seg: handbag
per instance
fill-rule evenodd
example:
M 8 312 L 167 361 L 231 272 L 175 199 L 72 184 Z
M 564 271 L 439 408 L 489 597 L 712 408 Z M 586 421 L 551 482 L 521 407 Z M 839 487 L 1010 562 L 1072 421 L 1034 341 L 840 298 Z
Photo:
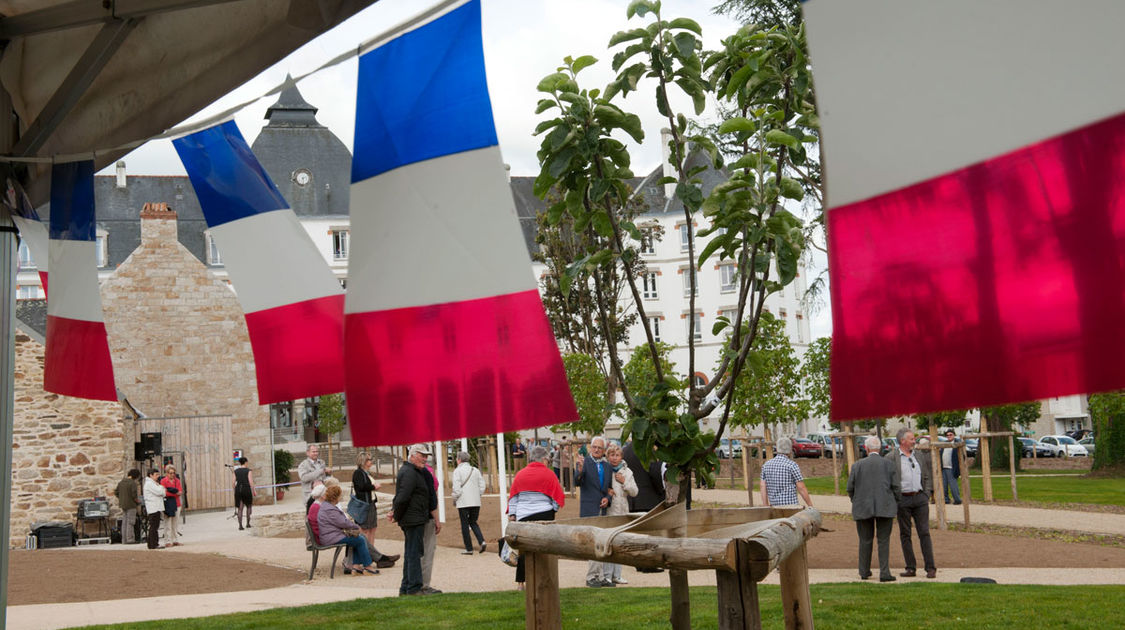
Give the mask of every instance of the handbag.
M 499 552 L 501 561 L 505 564 L 512 567 L 518 567 L 519 551 L 509 545 L 506 539 L 503 539 L 501 547 Z
M 349 516 L 351 516 L 356 523 L 361 524 L 365 523 L 368 517 L 368 513 L 371 507 L 371 504 L 360 499 L 353 494 L 350 498 L 346 510 Z
M 177 511 L 176 498 L 174 497 L 165 497 L 164 502 L 164 512 L 167 516 L 171 517 L 175 516 Z

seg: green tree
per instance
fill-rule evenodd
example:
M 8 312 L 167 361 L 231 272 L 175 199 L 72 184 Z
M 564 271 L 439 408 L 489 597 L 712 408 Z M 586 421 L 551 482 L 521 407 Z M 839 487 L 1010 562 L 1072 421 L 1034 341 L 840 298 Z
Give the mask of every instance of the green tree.
M 801 366 L 800 377 L 804 388 L 804 392 L 811 415 L 826 418 L 830 416 L 831 404 L 830 373 L 831 337 L 822 337 L 813 341 L 809 346 L 806 352 Z
M 1036 401 L 981 408 L 981 432 L 1000 432 L 1015 431 L 1015 425 L 1027 426 L 1035 422 L 1039 417 L 1041 410 L 1041 403 Z M 1009 449 L 1008 440 L 1003 438 L 996 438 L 989 441 L 990 466 L 995 469 L 1004 470 L 1009 470 Z M 1021 469 L 1021 459 L 1018 455 L 1015 460 L 1017 471 Z M 980 467 L 980 458 L 977 458 L 973 468 Z
M 726 14 L 747 24 L 752 23 L 778 27 L 797 26 L 802 23 L 801 0 L 723 0 L 712 10 L 717 14 Z
M 326 436 L 328 444 L 328 465 L 330 469 L 333 465 L 333 436 L 337 435 L 342 430 L 346 423 L 346 406 L 343 394 L 338 393 L 319 397 L 317 414 L 317 430 Z
M 564 292 L 578 281 L 592 281 L 600 329 L 607 332 L 613 308 L 602 271 L 608 267 L 633 264 L 637 253 L 626 243 L 641 241 L 640 229 L 620 213 L 632 194 L 626 182 L 632 175 L 627 147 L 613 135 L 624 133 L 639 142 L 643 136 L 638 118 L 615 103 L 636 90 L 644 77 L 655 85 L 655 104 L 671 130 L 670 161 L 674 175 L 657 183 L 673 184 L 688 227 L 688 256 L 697 266 L 714 257 L 737 264 L 740 281 L 737 306 L 724 363 L 710 383 L 689 384 L 686 404 L 681 408 L 680 381 L 664 371 L 635 278 L 624 275 L 647 340 L 640 349 L 648 354 L 655 378 L 650 391 L 633 391 L 621 376 L 622 362 L 613 343 L 607 344 L 612 374 L 620 384 L 629 415 L 625 428 L 642 457 L 655 450 L 684 490 L 691 471 L 706 473 L 718 464 L 714 452 L 729 419 L 730 407 L 725 404 L 717 433 L 701 432 L 698 423 L 729 398 L 750 351 L 766 296 L 793 281 L 804 245 L 801 221 L 782 206 L 785 198 L 799 204 L 805 197 L 805 185 L 790 167 L 806 164 L 808 147 L 817 140 L 804 129 L 816 124 L 803 28 L 767 29 L 748 26 L 724 42 L 724 50 L 705 55 L 701 51 L 699 24 L 687 18 L 663 19 L 660 2 L 634 0 L 625 17 L 645 20 L 645 25 L 618 33 L 612 37 L 614 80 L 603 90 L 580 88 L 577 75 L 597 60 L 592 57 L 566 58 L 558 71 L 544 78 L 537 87 L 545 95 L 536 111 L 552 115 L 535 129 L 543 138 L 538 156 L 542 168 L 534 192 L 543 197 L 554 187 L 561 196 L 547 211 L 547 222 L 557 225 L 565 215 L 573 218 L 575 232 L 589 231 L 605 239 L 605 248 L 584 254 L 569 264 L 559 282 Z M 733 104 L 746 115 L 727 121 L 718 131 L 744 147 L 744 154 L 728 166 L 729 179 L 704 197 L 700 173 L 724 163 L 714 142 L 704 134 L 692 134 L 687 116 L 672 110 L 668 94 L 675 89 L 690 97 L 697 115 L 703 111 L 709 94 Z M 710 222 L 698 235 L 712 237 L 702 251 L 696 251 L 694 225 L 699 217 Z M 695 374 L 694 320 L 689 320 L 688 374 Z M 695 312 L 696 275 L 689 274 L 689 312 Z M 708 163 L 689 160 L 689 150 L 706 154 Z
M 783 322 L 767 312 L 762 315 L 759 327 L 744 368 L 734 388 L 731 406 L 732 425 L 746 427 L 762 425 L 771 426 L 777 422 L 794 420 L 808 416 L 808 402 L 800 397 L 800 363 L 792 347 Z
M 1096 445 L 1093 464 L 1094 470 L 1120 475 L 1125 473 L 1125 390 L 1108 393 L 1092 395 L 1089 398 L 1089 407 L 1094 425 Z
M 602 433 L 612 410 L 612 403 L 606 385 L 605 375 L 595 359 L 587 354 L 579 353 L 569 353 L 562 357 L 570 388 L 575 401 L 579 417 L 578 421 L 551 426 L 553 431 L 558 432 L 583 433 L 589 435 L 598 435 Z

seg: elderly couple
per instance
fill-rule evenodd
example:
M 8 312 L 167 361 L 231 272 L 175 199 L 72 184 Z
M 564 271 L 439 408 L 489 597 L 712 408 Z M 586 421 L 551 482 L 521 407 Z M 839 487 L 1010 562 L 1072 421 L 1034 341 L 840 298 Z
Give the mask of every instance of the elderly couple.
M 604 438 L 596 437 L 591 440 L 588 454 L 576 464 L 575 482 L 580 490 L 580 517 L 627 514 L 630 510 L 628 498 L 638 495 L 638 487 L 632 471 L 625 462 L 622 448 L 617 443 L 607 446 Z M 546 465 L 549 450 L 537 444 L 528 453 L 528 466 L 517 474 L 513 481 L 508 500 L 508 517 L 510 521 L 531 521 L 554 520 L 555 514 L 565 503 L 564 494 L 558 478 Z M 628 583 L 621 575 L 621 565 L 590 561 L 588 568 L 586 584 L 591 587 L 609 587 Z M 523 590 L 525 579 L 524 558 L 520 555 L 515 578 L 519 589 Z

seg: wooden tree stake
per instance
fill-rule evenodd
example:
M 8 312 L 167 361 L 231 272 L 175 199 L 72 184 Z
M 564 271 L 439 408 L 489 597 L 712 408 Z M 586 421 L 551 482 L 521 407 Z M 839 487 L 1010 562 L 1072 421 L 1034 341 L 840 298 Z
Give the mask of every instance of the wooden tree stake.
M 807 544 L 801 544 L 799 548 L 789 555 L 779 566 L 780 583 L 785 625 L 786 630 L 812 630 L 814 627 L 809 586 L 807 551 Z
M 990 439 L 986 436 L 979 438 L 978 449 L 978 454 L 981 459 L 983 478 L 982 483 L 983 491 L 982 489 L 983 500 L 989 502 L 993 502 L 993 496 L 991 474 L 990 451 Z
M 936 425 L 931 419 L 929 426 L 931 473 L 934 479 L 935 494 L 934 499 L 939 530 L 944 530 L 948 528 L 945 509 L 945 490 L 941 464 L 941 449 L 937 445 L 937 430 Z
M 970 515 L 971 493 L 971 484 L 969 470 L 967 464 L 964 441 L 956 448 L 956 454 L 959 459 L 959 465 L 961 472 L 961 477 L 960 481 L 962 490 L 961 492 L 964 515 L 964 524 L 967 529 L 971 525 Z
M 669 569 L 669 575 L 671 604 L 670 623 L 673 630 L 690 630 L 691 626 L 690 603 L 690 594 L 688 584 L 687 571 L 679 569 Z
M 1012 500 L 1017 502 L 1018 498 L 1016 472 L 1015 441 L 1014 436 L 1008 435 L 1009 451 L 1010 481 L 1011 486 Z
M 561 630 L 561 607 L 559 594 L 558 557 L 550 554 L 527 552 L 524 555 L 526 577 L 525 594 L 526 610 L 524 627 L 528 630 Z
M 751 577 L 748 565 L 748 551 L 745 543 L 740 543 L 736 548 L 739 571 L 716 571 L 718 606 L 718 626 L 720 630 L 761 630 L 761 620 L 756 582 Z

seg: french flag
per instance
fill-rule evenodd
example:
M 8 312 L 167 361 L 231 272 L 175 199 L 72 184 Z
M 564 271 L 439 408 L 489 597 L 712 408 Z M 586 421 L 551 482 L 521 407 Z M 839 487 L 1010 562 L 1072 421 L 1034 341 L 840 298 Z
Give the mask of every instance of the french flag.
M 45 391 L 79 398 L 114 401 L 118 400 L 102 311 L 97 273 L 93 167 L 92 160 L 53 165 L 52 170 L 48 255 L 53 283 L 47 306 L 47 324 L 44 387 Z
M 353 241 L 345 315 L 346 395 L 353 439 L 357 445 L 396 444 L 481 435 L 572 421 L 578 418 L 558 350 L 536 287 L 497 142 L 484 68 L 479 0 L 472 0 L 411 26 L 363 53 L 360 58 L 350 212 Z
M 293 212 L 250 149 L 233 120 L 174 140 L 174 145 L 189 176 L 213 239 L 222 253 L 224 263 L 244 312 L 255 361 L 260 405 L 343 391 L 343 317 L 344 291 Z
M 32 260 L 35 264 L 45 295 L 47 290 L 49 262 L 48 246 L 49 236 L 48 226 L 42 221 L 39 214 L 30 201 L 20 184 L 9 178 L 5 192 L 5 202 L 8 207 L 12 219 L 19 231 L 21 239 L 27 244 Z
M 842 420 L 1001 404 L 1125 387 L 1125 83 L 1117 79 L 1125 52 L 1125 2 L 1100 2 L 1084 4 L 1080 21 L 1075 4 L 1048 0 L 948 0 L 941 2 L 886 0 L 810 0 L 804 3 L 823 136 L 833 320 L 832 417 Z

